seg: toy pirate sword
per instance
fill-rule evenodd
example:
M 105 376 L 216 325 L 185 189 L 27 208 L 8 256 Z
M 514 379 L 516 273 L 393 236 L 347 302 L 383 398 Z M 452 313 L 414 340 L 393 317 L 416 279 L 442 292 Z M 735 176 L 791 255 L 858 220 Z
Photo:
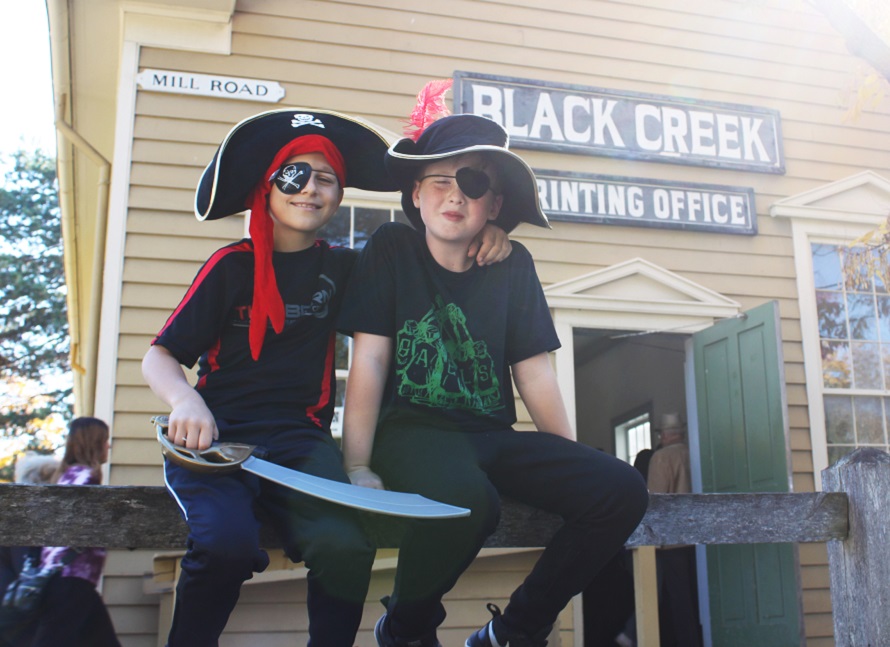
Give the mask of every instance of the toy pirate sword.
M 175 445 L 164 435 L 168 424 L 168 416 L 154 416 L 151 421 L 157 426 L 157 435 L 163 454 L 175 463 L 197 472 L 218 474 L 240 470 L 244 470 L 288 488 L 337 504 L 362 510 L 400 517 L 430 518 L 450 518 L 468 516 L 471 510 L 434 501 L 417 494 L 372 489 L 339 482 L 307 474 L 278 465 L 254 456 L 255 446 L 236 443 L 216 443 L 207 449 L 198 451 Z

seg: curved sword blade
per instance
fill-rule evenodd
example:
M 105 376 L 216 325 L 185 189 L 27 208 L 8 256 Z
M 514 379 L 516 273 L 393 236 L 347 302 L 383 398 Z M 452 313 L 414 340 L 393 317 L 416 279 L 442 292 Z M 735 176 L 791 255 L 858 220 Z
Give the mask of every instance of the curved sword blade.
M 368 511 L 395 516 L 419 518 L 451 518 L 468 516 L 471 510 L 438 502 L 416 494 L 366 488 L 309 475 L 252 456 L 241 462 L 241 468 L 247 471 L 278 484 L 333 503 Z

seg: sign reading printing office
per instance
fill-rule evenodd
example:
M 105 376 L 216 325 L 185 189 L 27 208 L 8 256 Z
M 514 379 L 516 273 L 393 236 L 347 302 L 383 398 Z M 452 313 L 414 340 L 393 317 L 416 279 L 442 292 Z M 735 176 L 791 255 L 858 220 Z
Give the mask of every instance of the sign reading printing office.
M 765 108 L 639 93 L 462 72 L 454 72 L 454 111 L 489 117 L 505 127 L 509 134 L 511 147 L 548 150 L 579 154 L 608 156 L 700 166 L 709 166 L 778 174 L 785 173 L 781 142 L 780 116 L 778 111 Z
M 277 82 L 213 75 L 187 73 L 149 69 L 145 69 L 136 76 L 138 86 L 144 90 L 225 98 L 274 103 L 284 97 L 285 91 Z
M 543 210 L 551 220 L 602 223 L 616 225 L 670 228 L 721 233 L 753 235 L 757 233 L 754 191 L 752 188 L 585 174 L 535 169 L 538 191 Z

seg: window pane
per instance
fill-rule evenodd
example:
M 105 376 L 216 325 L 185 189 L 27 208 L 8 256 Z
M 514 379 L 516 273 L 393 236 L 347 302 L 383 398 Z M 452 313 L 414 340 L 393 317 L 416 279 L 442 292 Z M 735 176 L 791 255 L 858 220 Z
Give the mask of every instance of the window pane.
M 365 208 L 361 208 L 355 207 L 355 225 L 354 246 L 357 250 L 363 248 L 368 239 L 379 226 L 390 220 L 390 210 Z
M 843 396 L 825 395 L 824 400 L 826 431 L 827 440 L 829 444 L 844 443 L 851 443 L 855 441 L 853 429 L 853 408 L 850 396 Z
M 350 208 L 341 206 L 330 220 L 319 232 L 317 237 L 326 241 L 332 246 L 346 247 L 350 247 Z
M 839 460 L 856 449 L 856 447 L 851 445 L 845 446 L 828 446 L 828 460 L 829 466 L 836 464 Z
M 840 289 L 843 283 L 839 257 L 836 247 L 832 245 L 813 244 L 812 247 L 812 255 L 815 286 L 818 289 Z
M 844 342 L 821 341 L 822 352 L 823 382 L 826 387 L 833 388 L 850 388 L 852 383 L 851 376 L 850 353 L 849 344 Z
M 338 333 L 336 338 L 335 355 L 335 369 L 340 370 L 346 370 L 349 366 L 348 362 L 349 352 L 349 337 Z
M 877 397 L 853 397 L 856 426 L 856 432 L 858 444 L 876 444 L 884 442 L 883 425 L 883 416 L 881 398 Z
M 335 407 L 340 408 L 344 407 L 346 379 L 337 379 L 336 382 L 336 386 Z
M 874 305 L 874 301 L 871 295 L 857 294 L 848 294 L 847 299 L 848 314 L 850 325 L 851 336 L 853 339 L 868 340 L 877 340 L 877 329 Z
M 880 344 L 874 343 L 852 342 L 852 350 L 854 373 L 854 387 L 862 389 L 882 389 L 883 381 L 881 370 L 881 359 Z
M 823 383 L 826 388 L 834 390 L 855 389 L 878 391 L 876 395 L 840 395 L 836 393 L 823 393 L 829 465 L 861 446 L 872 446 L 887 450 L 890 433 L 890 300 L 889 279 L 871 278 L 867 265 L 870 260 L 860 258 L 859 249 L 853 250 L 843 245 L 812 245 L 816 303 L 822 359 Z M 847 255 L 859 271 L 856 281 L 843 281 L 841 252 Z
M 816 296 L 820 338 L 824 338 L 845 340 L 848 338 L 845 306 L 843 294 L 838 292 L 817 291 Z
M 879 324 L 878 323 L 880 338 L 884 341 L 890 342 L 890 297 L 880 295 L 876 297 L 876 302 Z
M 336 386 L 336 395 L 334 413 L 331 426 L 331 432 L 334 437 L 338 439 L 342 436 L 342 427 L 343 405 L 345 389 L 345 380 L 338 379 Z
M 871 272 L 867 264 L 867 251 L 862 247 L 856 247 L 855 252 L 845 247 L 839 247 L 844 257 L 848 258 L 848 273 L 846 277 L 845 285 L 848 291 L 865 292 L 871 293 L 873 284 Z
M 882 354 L 882 361 L 885 383 L 884 390 L 890 390 L 890 344 L 881 344 Z
M 874 278 L 874 283 L 875 291 L 879 293 L 886 293 L 889 291 L 885 285 L 883 280 L 879 274 L 875 274 L 873 278 Z
M 397 209 L 394 214 L 394 221 L 409 225 L 410 226 L 411 224 L 407 217 L 401 209 Z

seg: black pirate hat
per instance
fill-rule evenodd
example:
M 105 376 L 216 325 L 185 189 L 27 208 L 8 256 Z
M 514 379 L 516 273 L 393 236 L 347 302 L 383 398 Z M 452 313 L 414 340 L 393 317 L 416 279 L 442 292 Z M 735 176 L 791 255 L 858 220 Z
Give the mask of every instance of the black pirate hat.
M 289 142 L 304 135 L 319 135 L 330 140 L 339 151 L 345 162 L 346 179 L 345 186 L 374 191 L 394 191 L 398 188 L 389 178 L 381 163 L 389 143 L 372 128 L 353 117 L 330 111 L 307 108 L 282 108 L 257 114 L 242 121 L 231 129 L 202 175 L 195 195 L 195 213 L 199 220 L 215 220 L 249 209 L 246 201 L 279 150 Z
M 279 292 L 272 262 L 274 243 L 274 225 L 268 212 L 267 199 L 273 179 L 278 175 L 279 165 L 292 155 L 317 151 L 324 155 L 333 168 L 341 188 L 348 186 L 375 191 L 392 191 L 397 189 L 380 162 L 387 148 L 387 141 L 372 128 L 354 118 L 334 112 L 304 108 L 284 108 L 261 113 L 244 120 L 231 129 L 202 175 L 195 195 L 195 213 L 199 220 L 214 220 L 251 209 L 249 230 L 254 256 L 253 298 L 250 316 L 249 339 L 251 354 L 255 361 L 260 356 L 269 322 L 276 333 L 282 333 L 285 321 L 285 307 Z
M 508 135 L 504 128 L 492 120 L 475 115 L 462 114 L 443 117 L 428 125 L 416 141 L 410 137 L 402 139 L 389 148 L 385 157 L 386 169 L 401 189 L 403 210 L 415 228 L 422 230 L 424 226 L 418 208 L 414 206 L 412 196 L 414 182 L 420 170 L 429 163 L 459 155 L 478 152 L 487 152 L 497 168 L 504 202 L 495 223 L 509 233 L 521 222 L 549 228 L 548 219 L 541 209 L 538 196 L 536 179 L 532 170 L 520 157 L 508 150 Z

